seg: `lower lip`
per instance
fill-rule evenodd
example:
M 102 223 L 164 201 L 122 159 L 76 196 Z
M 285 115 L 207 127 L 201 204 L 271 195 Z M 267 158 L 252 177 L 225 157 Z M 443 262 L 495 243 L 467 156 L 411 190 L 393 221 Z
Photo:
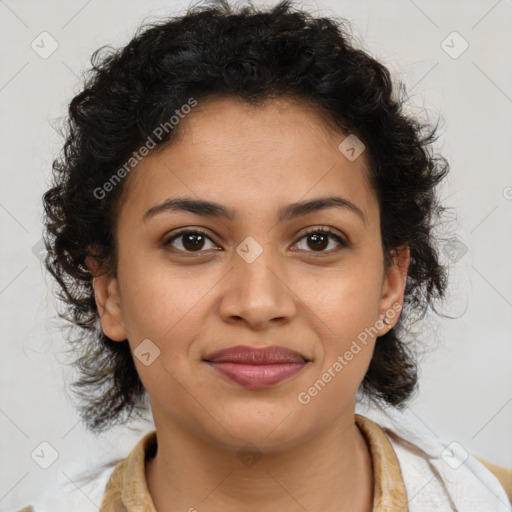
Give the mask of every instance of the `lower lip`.
M 285 363 L 262 365 L 254 365 L 224 362 L 206 362 L 225 377 L 249 389 L 260 389 L 272 386 L 281 382 L 297 374 L 306 366 L 306 362 L 302 363 Z

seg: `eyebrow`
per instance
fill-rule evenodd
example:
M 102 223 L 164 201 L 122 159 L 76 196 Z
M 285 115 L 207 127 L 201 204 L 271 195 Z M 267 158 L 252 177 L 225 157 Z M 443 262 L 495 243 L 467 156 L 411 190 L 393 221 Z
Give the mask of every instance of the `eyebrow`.
M 160 213 L 169 212 L 177 212 L 184 211 L 207 217 L 223 219 L 233 221 L 236 216 L 235 211 L 220 204 L 210 201 L 194 199 L 186 197 L 170 198 L 162 203 L 152 207 L 146 211 L 143 217 L 144 222 Z M 293 203 L 285 206 L 279 211 L 278 222 L 283 222 L 299 216 L 308 214 L 330 208 L 336 208 L 346 210 L 352 212 L 361 218 L 361 220 L 366 224 L 366 218 L 363 212 L 360 208 L 350 201 L 341 197 L 332 196 L 330 197 L 318 198 L 307 201 Z

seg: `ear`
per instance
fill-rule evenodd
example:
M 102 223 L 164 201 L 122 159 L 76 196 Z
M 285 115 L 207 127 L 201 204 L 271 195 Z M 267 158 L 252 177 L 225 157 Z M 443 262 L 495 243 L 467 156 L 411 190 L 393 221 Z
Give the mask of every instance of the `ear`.
M 99 264 L 95 258 L 88 256 L 85 261 L 87 267 L 92 275 L 94 275 L 93 282 L 96 303 L 100 317 L 101 327 L 106 336 L 115 341 L 125 341 L 128 337 L 123 321 L 118 283 L 116 277 L 109 273 L 97 275 Z
M 383 322 L 383 326 L 379 335 L 382 335 L 389 331 L 398 321 L 403 304 L 406 281 L 410 258 L 410 247 L 406 244 L 394 249 L 391 254 L 392 260 L 391 266 L 387 267 L 383 282 L 381 300 L 380 314 L 382 319 L 387 318 L 389 325 Z

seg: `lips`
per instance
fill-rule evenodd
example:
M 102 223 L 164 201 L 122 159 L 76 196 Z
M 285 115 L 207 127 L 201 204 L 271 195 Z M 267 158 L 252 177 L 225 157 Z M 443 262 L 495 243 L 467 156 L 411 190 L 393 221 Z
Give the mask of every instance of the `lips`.
M 224 377 L 249 389 L 259 389 L 272 386 L 290 378 L 302 370 L 310 361 L 297 352 L 278 346 L 274 346 L 262 348 L 254 348 L 246 346 L 237 346 L 215 352 L 205 357 L 204 361 Z
M 209 362 L 225 362 L 254 365 L 265 364 L 292 363 L 302 363 L 308 360 L 297 352 L 278 346 L 273 346 L 262 348 L 256 348 L 245 346 L 237 346 L 214 352 L 204 359 Z

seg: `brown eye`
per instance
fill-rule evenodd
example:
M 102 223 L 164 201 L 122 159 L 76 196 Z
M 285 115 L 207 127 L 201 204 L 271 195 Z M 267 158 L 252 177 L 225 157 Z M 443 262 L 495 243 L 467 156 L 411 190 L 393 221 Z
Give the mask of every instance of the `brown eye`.
M 342 248 L 348 247 L 348 244 L 345 239 L 335 232 L 328 228 L 317 228 L 305 233 L 299 241 L 306 240 L 306 247 L 298 248 L 301 250 L 305 250 L 308 252 L 327 253 L 336 252 L 336 249 L 333 252 L 332 250 L 326 251 L 325 249 L 329 247 L 332 240 L 335 240 L 334 248 L 336 248 L 336 242 Z
M 329 242 L 329 236 L 327 236 L 323 234 L 311 234 L 307 236 L 308 242 L 312 242 L 307 246 L 316 250 L 323 250 L 328 246 Z
M 174 235 L 164 242 L 164 246 L 171 246 L 178 251 L 185 252 L 202 252 L 207 241 L 213 242 L 204 232 L 197 230 L 187 230 Z M 174 245 L 174 241 L 178 241 L 178 244 Z

